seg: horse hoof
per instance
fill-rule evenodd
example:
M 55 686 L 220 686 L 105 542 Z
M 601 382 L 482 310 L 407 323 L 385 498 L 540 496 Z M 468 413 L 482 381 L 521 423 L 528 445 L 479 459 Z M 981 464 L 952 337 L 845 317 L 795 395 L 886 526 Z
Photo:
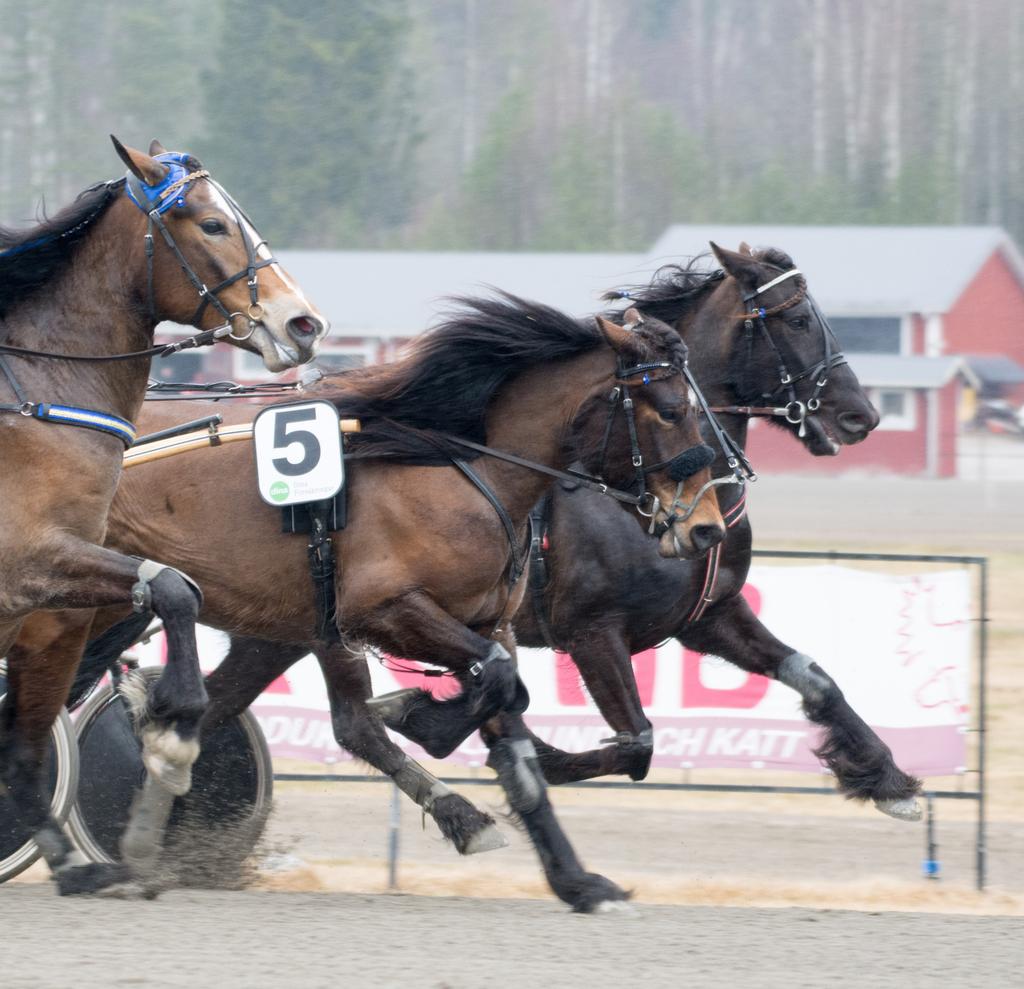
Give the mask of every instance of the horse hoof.
M 639 917 L 639 912 L 634 905 L 625 900 L 605 900 L 597 904 L 594 908 L 593 912 L 599 914 L 615 913 L 629 917 Z
M 921 820 L 923 812 L 919 801 L 912 797 L 898 799 L 878 800 L 874 802 L 877 809 L 881 812 L 896 819 L 909 822 L 915 822 Z
M 155 889 L 137 881 L 129 881 L 108 886 L 97 892 L 97 897 L 107 899 L 130 900 L 154 899 L 158 893 Z
M 409 703 L 420 692 L 419 688 L 406 688 L 369 698 L 366 702 L 366 706 L 375 714 L 383 720 L 388 727 L 393 727 L 401 724 L 402 718 Z
M 56 874 L 56 879 L 58 894 L 62 896 L 94 894 L 110 887 L 128 882 L 130 877 L 130 870 L 122 864 L 90 863 L 85 865 L 68 867 Z
M 464 855 L 472 855 L 507 847 L 509 843 L 503 834 L 493 825 L 488 825 L 471 836 L 460 851 Z
M 607 912 L 612 909 L 619 909 L 609 906 L 613 903 L 624 904 L 632 896 L 610 880 L 597 874 L 590 873 L 585 875 L 582 882 L 566 896 L 562 896 L 571 904 L 573 912 L 588 914 L 596 912 Z

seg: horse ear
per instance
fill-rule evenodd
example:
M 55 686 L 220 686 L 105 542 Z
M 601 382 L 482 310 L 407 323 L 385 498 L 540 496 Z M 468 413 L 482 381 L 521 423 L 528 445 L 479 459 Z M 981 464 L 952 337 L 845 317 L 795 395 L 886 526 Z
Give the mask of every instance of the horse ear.
M 153 139 L 150 144 L 149 151 L 149 155 L 153 157 L 167 153 L 167 149 L 157 139 Z
M 110 135 L 115 149 L 121 159 L 128 168 L 140 181 L 149 186 L 159 185 L 169 172 L 169 166 L 138 150 L 124 146 L 114 135 Z
M 631 307 L 624 313 L 623 320 L 623 324 L 626 329 L 631 331 L 643 323 L 643 317 L 637 308 Z
M 739 253 L 753 258 L 753 253 L 748 243 L 744 241 L 742 241 L 739 246 Z M 153 154 L 152 147 L 150 153 Z
M 618 353 L 628 352 L 636 346 L 636 341 L 630 329 L 607 320 L 600 316 L 596 316 L 595 319 L 598 327 L 607 342 Z
M 727 250 L 710 241 L 711 249 L 717 261 L 725 271 L 746 286 L 754 287 L 760 283 L 762 273 L 760 265 L 752 256 Z

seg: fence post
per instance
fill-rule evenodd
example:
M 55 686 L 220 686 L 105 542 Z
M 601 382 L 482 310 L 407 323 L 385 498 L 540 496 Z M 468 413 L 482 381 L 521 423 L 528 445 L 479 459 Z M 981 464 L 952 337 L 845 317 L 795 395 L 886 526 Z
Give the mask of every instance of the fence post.
M 978 642 L 979 651 L 978 706 L 978 807 L 976 845 L 976 887 L 979 892 L 985 890 L 987 863 L 986 810 L 986 769 L 987 715 L 986 705 L 987 689 L 987 661 L 988 583 L 988 558 L 979 558 L 980 570 Z
M 398 880 L 397 873 L 400 842 L 401 816 L 401 792 L 397 785 L 392 783 L 389 812 L 388 851 L 388 889 L 394 891 L 398 889 Z
M 926 797 L 926 855 L 921 867 L 925 878 L 933 880 L 939 879 L 941 864 L 937 857 L 937 844 L 935 840 L 935 827 L 934 800 L 933 795 L 929 793 Z

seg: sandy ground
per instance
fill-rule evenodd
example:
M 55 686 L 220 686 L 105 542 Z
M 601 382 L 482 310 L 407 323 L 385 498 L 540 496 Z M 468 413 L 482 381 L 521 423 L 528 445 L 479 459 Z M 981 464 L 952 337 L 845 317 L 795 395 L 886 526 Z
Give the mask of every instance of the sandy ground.
M 171 892 L 152 903 L 58 900 L 37 867 L 0 890 L 6 944 L 0 982 L 4 986 L 350 985 L 431 987 L 673 985 L 821 986 L 841 980 L 881 986 L 997 986 L 1017 984 L 1024 956 L 1020 935 L 1024 903 L 1024 780 L 1020 720 L 1024 696 L 1024 483 L 979 481 L 924 482 L 863 478 L 762 478 L 750 496 L 758 547 L 970 553 L 991 557 L 990 775 L 989 891 L 974 893 L 974 805 L 951 801 L 938 804 L 937 836 L 942 879 L 923 880 L 924 825 L 897 822 L 837 798 L 559 789 L 552 794 L 561 819 L 585 863 L 635 892 L 636 912 L 591 918 L 573 917 L 547 893 L 531 848 L 506 821 L 509 849 L 461 860 L 403 800 L 398 895 L 387 893 L 388 784 L 282 784 L 277 787 L 274 813 L 261 853 L 263 888 L 242 892 Z M 500 795 L 492 788 L 464 786 L 461 791 L 482 807 L 500 814 Z M 929 783 L 955 789 L 956 780 Z
M 8 989 L 67 986 L 85 989 L 130 986 L 189 987 L 385 987 L 408 986 L 456 989 L 487 987 L 618 987 L 625 984 L 659 988 L 744 986 L 779 989 L 858 983 L 885 989 L 910 985 L 951 989 L 1013 985 L 1020 974 L 1020 923 L 1006 918 L 791 909 L 779 910 L 646 906 L 632 914 L 583 918 L 566 914 L 550 902 L 324 894 L 176 892 L 151 903 L 52 899 L 44 887 L 24 885 L 3 889 L 5 949 L 2 984 Z

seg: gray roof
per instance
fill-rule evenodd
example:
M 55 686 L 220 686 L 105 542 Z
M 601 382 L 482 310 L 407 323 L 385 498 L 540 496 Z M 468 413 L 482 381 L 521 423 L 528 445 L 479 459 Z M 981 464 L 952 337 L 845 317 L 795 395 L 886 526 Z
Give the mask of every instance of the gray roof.
M 706 250 L 710 240 L 735 251 L 743 240 L 753 247 L 777 247 L 787 252 L 806 275 L 812 294 L 828 315 L 899 315 L 912 312 L 929 314 L 948 312 L 988 258 L 999 250 L 1024 286 L 1024 260 L 1008 234 L 998 226 L 813 226 L 708 224 L 670 226 L 646 256 L 649 268 Z
M 996 354 L 985 354 L 975 355 L 964 355 L 964 361 L 973 373 L 983 382 L 989 384 L 1018 384 L 1024 381 L 1024 369 L 1015 361 L 1006 355 Z
M 639 254 L 449 252 L 397 252 L 282 251 L 277 254 L 285 268 L 293 275 L 309 298 L 331 319 L 332 336 L 363 335 L 407 337 L 428 328 L 445 308 L 445 298 L 455 294 L 482 294 L 490 285 L 545 303 L 577 316 L 600 310 L 599 294 L 610 288 L 645 277 Z
M 977 387 L 978 381 L 962 359 L 956 356 L 935 357 L 880 354 L 846 354 L 848 363 L 862 384 L 867 387 L 928 389 L 942 387 L 958 374 L 962 374 L 972 386 Z

